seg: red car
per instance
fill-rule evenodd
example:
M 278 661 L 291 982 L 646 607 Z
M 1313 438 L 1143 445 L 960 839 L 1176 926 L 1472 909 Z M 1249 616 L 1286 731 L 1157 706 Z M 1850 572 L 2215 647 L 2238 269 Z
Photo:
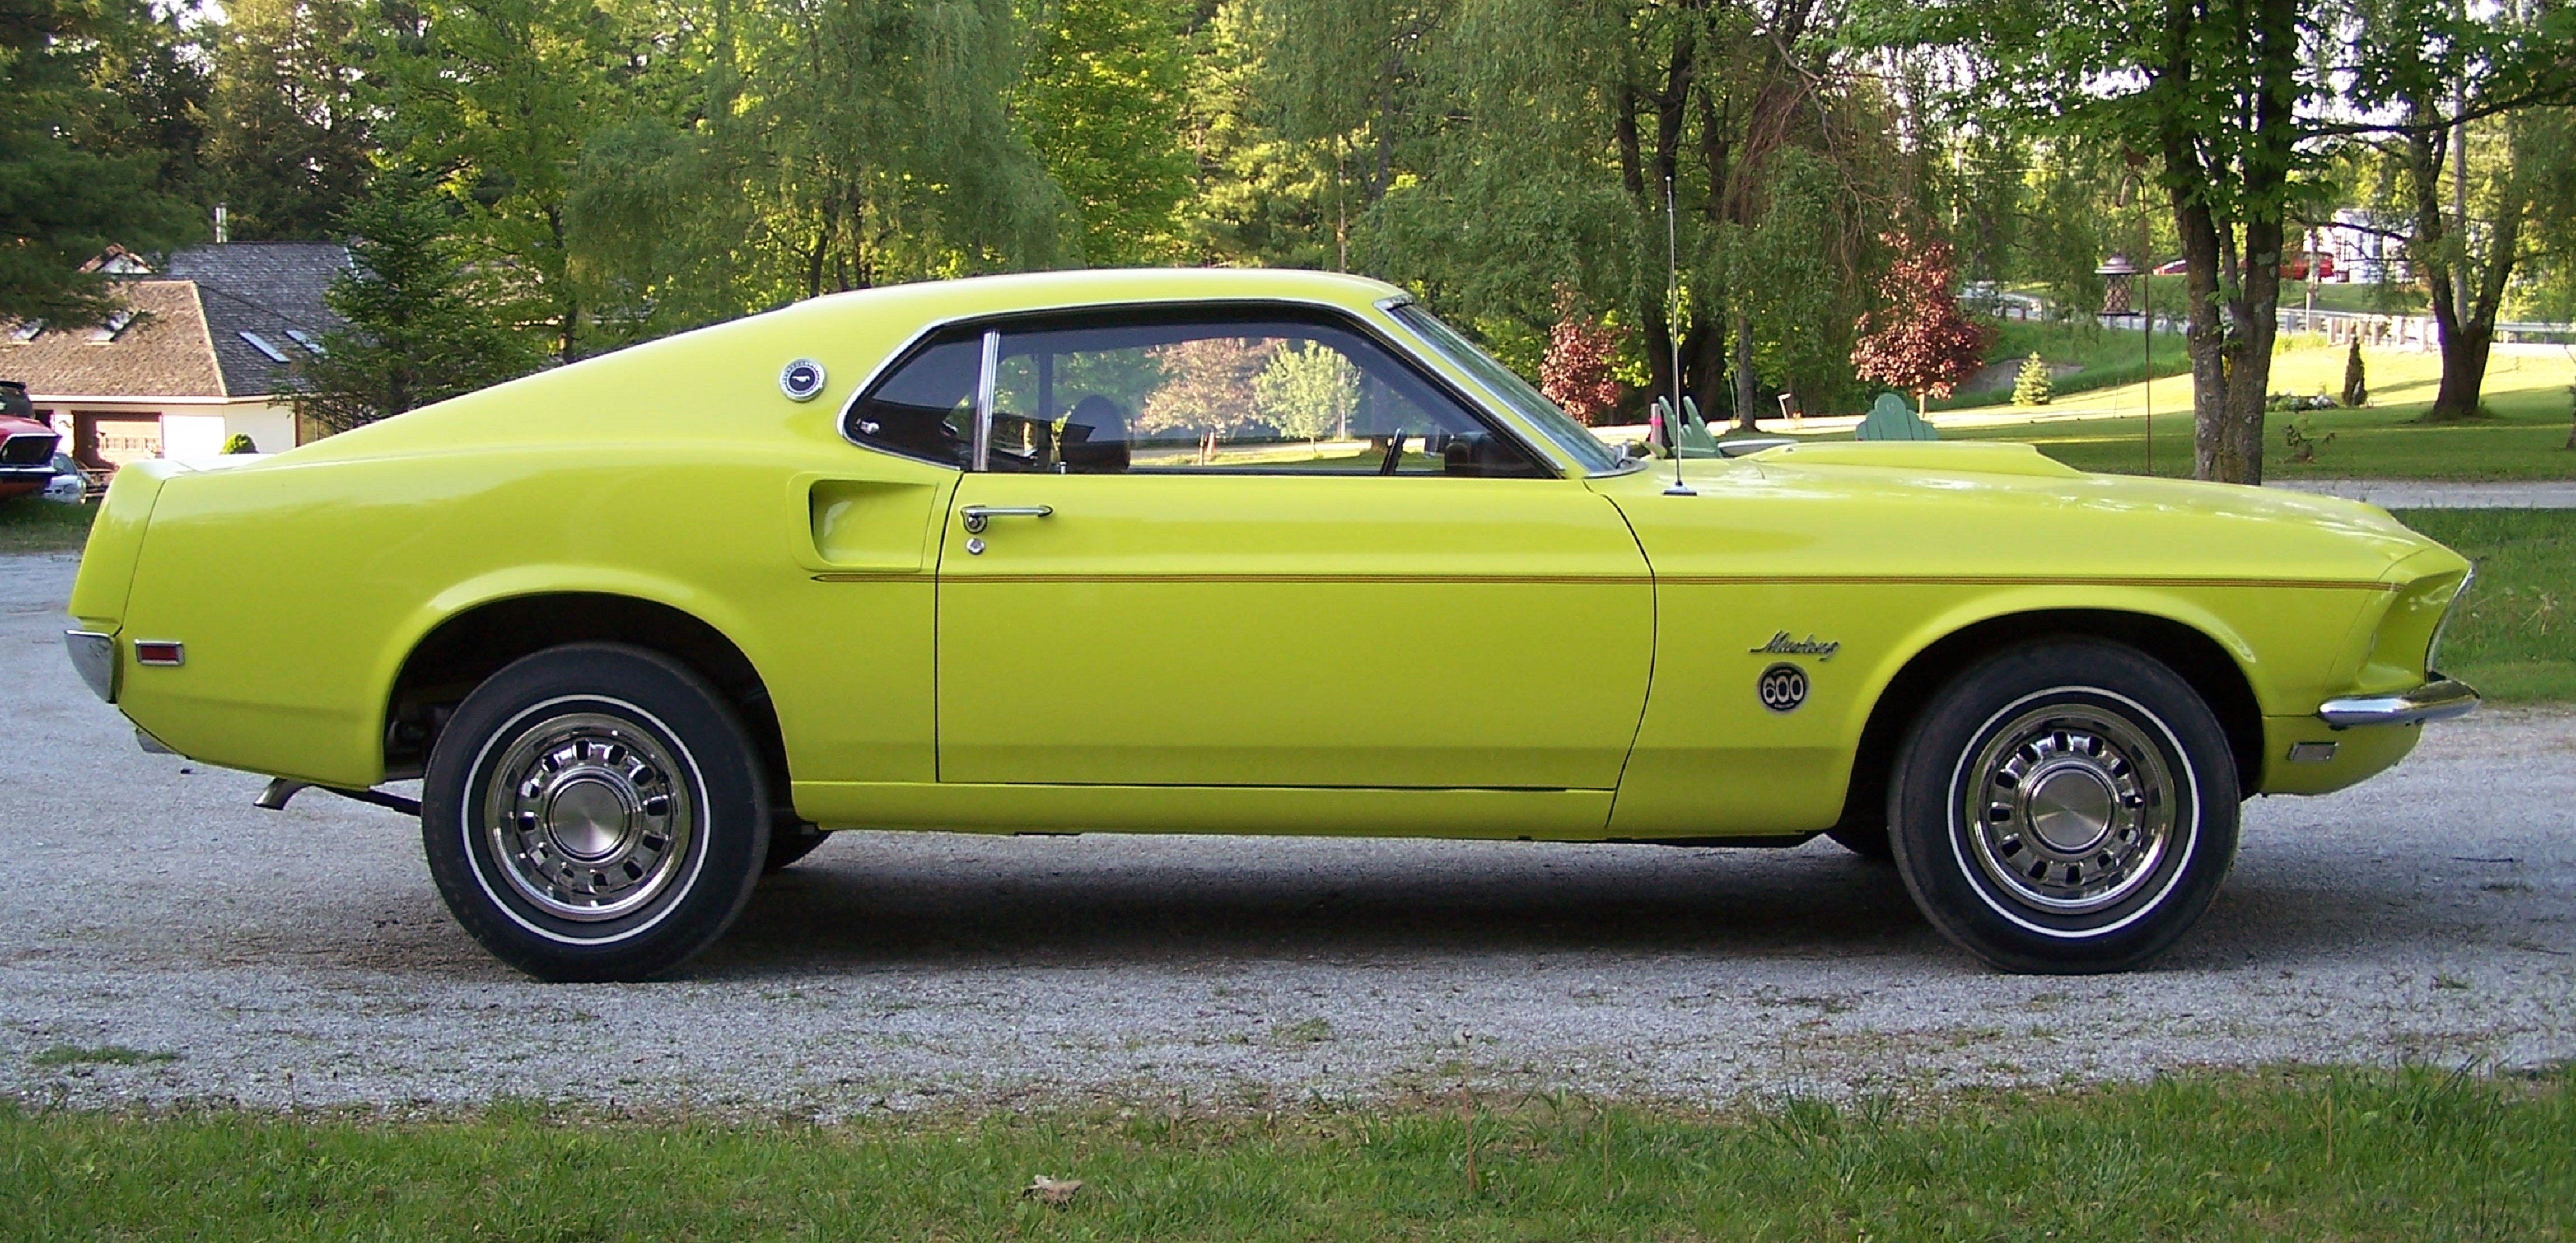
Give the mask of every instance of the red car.
M 54 458 L 60 436 L 36 416 L 23 384 L 12 381 L 0 381 L 0 501 L 41 491 L 55 478 Z

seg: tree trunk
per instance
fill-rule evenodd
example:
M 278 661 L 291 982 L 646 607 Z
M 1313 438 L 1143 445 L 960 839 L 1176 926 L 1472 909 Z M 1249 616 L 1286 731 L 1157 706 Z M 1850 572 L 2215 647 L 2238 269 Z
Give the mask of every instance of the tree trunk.
M 2194 382 L 2195 477 L 2250 485 L 2261 483 L 2263 416 L 2277 322 L 2281 246 L 2285 230 L 2288 174 L 2295 160 L 2298 128 L 2294 112 L 2299 66 L 2296 0 L 2251 0 L 2249 26 L 2256 60 L 2250 140 L 2232 164 L 2210 165 L 2198 137 L 2204 126 L 2232 122 L 2195 117 L 2169 107 L 2158 136 L 2164 175 L 2188 269 L 2188 350 Z M 2207 17 L 2192 5 L 2170 4 L 2156 71 L 2159 80 L 2182 92 L 2190 80 L 2193 47 L 2214 32 L 2198 28 Z M 2219 216 L 2215 203 L 2226 203 L 2232 215 Z
M 2446 306 L 2436 320 L 2442 371 L 2436 399 L 2423 418 L 2429 423 L 2472 419 L 2480 414 L 2483 376 L 2488 364 L 2494 332 L 2491 321 L 2461 324 Z
M 1758 430 L 1756 421 L 1760 414 L 1758 384 L 1753 365 L 1753 351 L 1749 315 L 1740 309 L 1734 318 L 1733 345 L 1733 384 L 1736 422 L 1742 430 L 1749 433 Z
M 1725 336 L 1712 322 L 1696 324 L 1685 337 L 1683 358 L 1685 390 L 1698 406 L 1704 419 L 1721 410 L 1725 393 Z

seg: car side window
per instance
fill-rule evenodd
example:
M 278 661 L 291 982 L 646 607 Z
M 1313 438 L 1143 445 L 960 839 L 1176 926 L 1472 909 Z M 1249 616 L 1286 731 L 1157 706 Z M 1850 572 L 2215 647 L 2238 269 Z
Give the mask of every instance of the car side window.
M 944 334 L 927 342 L 876 383 L 845 415 L 844 433 L 854 442 L 960 469 L 970 466 L 975 406 L 982 356 L 981 333 Z
M 1286 317 L 1176 318 L 1167 313 L 1119 323 L 1092 322 L 1002 330 L 999 337 L 988 469 L 1074 473 L 1200 473 L 1543 477 L 1547 473 L 1531 456 L 1413 368 L 1350 327 Z

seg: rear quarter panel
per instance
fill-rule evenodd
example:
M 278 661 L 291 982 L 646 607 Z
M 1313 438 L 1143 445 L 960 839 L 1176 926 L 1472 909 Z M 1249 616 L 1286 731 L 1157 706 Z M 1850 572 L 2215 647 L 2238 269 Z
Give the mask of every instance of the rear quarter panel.
M 834 416 L 857 382 L 907 335 L 909 324 L 789 312 L 559 370 L 386 421 L 242 469 L 172 478 L 158 496 L 122 609 L 125 633 L 185 641 L 185 667 L 127 670 L 124 710 L 178 752 L 212 763 L 351 787 L 381 780 L 386 697 L 408 653 L 440 622 L 490 600 L 544 592 L 604 592 L 657 602 L 699 618 L 740 646 L 771 690 L 794 765 L 879 780 L 931 779 L 931 514 L 943 504 L 953 473 L 855 448 L 837 435 Z M 922 515 L 907 558 L 900 538 L 846 539 L 834 520 L 873 487 L 902 497 Z M 792 404 L 774 388 L 777 365 L 797 355 L 826 356 L 835 382 L 819 401 Z

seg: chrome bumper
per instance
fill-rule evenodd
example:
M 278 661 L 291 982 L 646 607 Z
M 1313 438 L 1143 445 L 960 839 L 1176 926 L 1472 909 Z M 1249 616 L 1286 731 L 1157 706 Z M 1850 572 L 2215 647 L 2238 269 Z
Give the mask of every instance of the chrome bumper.
M 116 702 L 118 664 L 114 637 L 102 633 L 74 630 L 66 632 L 65 641 L 70 662 L 88 687 L 103 701 L 112 704 Z
M 2316 715 L 2328 725 L 2338 728 L 2366 725 L 2410 725 L 2464 716 L 2480 704 L 2479 695 L 2470 687 L 2456 680 L 2439 678 L 2407 692 L 2333 699 L 2321 705 Z

